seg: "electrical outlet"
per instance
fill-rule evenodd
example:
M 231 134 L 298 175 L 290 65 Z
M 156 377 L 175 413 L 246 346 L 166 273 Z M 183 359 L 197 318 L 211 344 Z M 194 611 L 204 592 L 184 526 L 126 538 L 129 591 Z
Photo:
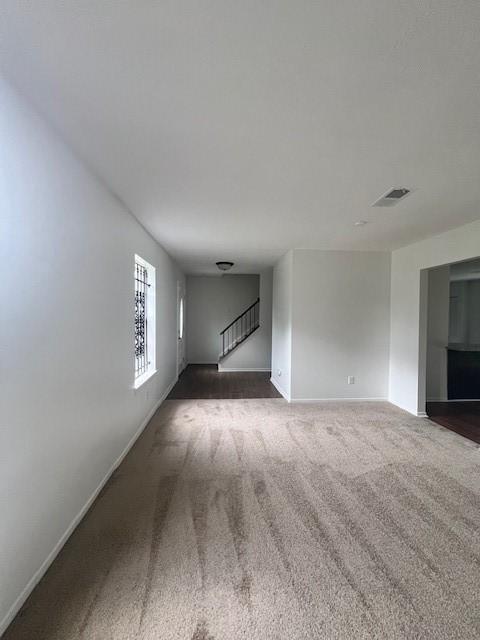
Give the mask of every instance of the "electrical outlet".
M 347 378 L 347 382 L 349 385 L 353 385 L 355 382 L 355 377 L 353 376 L 348 376 Z

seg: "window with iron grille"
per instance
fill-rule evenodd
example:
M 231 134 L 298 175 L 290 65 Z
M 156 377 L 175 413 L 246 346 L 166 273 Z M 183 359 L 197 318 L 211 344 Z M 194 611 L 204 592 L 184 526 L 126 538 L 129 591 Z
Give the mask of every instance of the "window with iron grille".
M 140 257 L 135 255 L 134 279 L 135 283 L 135 308 L 134 331 L 135 377 L 135 387 L 139 385 L 155 372 L 155 275 L 155 269 Z

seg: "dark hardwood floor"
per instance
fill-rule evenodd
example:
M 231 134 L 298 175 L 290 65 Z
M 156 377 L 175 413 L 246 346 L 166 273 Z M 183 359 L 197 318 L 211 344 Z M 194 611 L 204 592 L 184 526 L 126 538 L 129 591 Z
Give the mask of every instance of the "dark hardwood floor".
M 178 381 L 170 393 L 167 399 L 225 399 L 248 398 L 278 398 L 282 397 L 275 388 L 270 381 L 271 372 L 219 372 L 216 365 L 188 365 L 180 376 Z
M 430 419 L 439 424 L 458 433 L 463 436 L 480 444 L 480 401 L 466 402 L 457 401 L 455 402 L 431 402 L 427 403 L 426 412 Z

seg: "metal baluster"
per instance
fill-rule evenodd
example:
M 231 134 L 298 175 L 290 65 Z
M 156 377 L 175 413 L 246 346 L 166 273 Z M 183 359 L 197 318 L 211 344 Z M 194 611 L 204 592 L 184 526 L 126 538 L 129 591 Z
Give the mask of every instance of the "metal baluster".
M 221 332 L 222 340 L 222 356 L 226 355 L 247 338 L 253 331 L 259 327 L 259 313 L 260 299 L 258 298 L 252 305 L 233 321 Z M 149 286 L 145 281 L 144 287 Z

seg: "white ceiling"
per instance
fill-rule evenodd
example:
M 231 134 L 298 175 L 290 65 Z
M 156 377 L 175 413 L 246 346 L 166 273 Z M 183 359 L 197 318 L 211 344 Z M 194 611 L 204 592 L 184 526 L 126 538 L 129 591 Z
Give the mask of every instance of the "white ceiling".
M 252 271 L 269 264 L 291 247 L 338 249 L 388 250 L 480 218 L 480 4 L 475 0 L 324 0 L 320 2 L 300 0 L 230 0 L 157 2 L 142 0 L 2 0 L 0 7 L 0 65 L 4 73 L 39 108 L 86 161 L 188 272 L 208 272 L 217 259 L 233 259 L 237 271 Z M 407 186 L 415 192 L 393 208 L 371 208 L 371 203 L 393 186 Z M 353 223 L 362 218 L 370 223 L 358 228 Z

